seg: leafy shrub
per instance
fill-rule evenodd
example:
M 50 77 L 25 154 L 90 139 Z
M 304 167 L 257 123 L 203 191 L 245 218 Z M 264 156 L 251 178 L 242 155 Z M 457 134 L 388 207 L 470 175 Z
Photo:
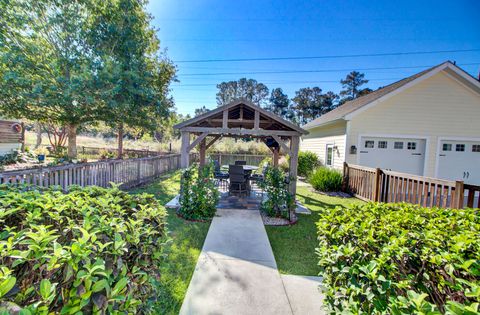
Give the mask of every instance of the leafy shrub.
M 300 151 L 298 157 L 298 175 L 306 177 L 310 175 L 314 170 L 316 168 L 320 165 L 320 162 L 318 157 L 315 153 L 308 151 Z
M 288 189 L 288 185 L 284 178 L 286 178 L 285 174 L 281 169 L 269 166 L 266 171 L 264 181 L 260 185 L 265 191 L 268 197 L 262 202 L 261 209 L 263 211 L 268 215 L 274 217 L 282 217 L 289 218 L 289 211 L 292 210 L 294 203 L 294 199 Z
M 37 161 L 34 155 L 30 152 L 29 151 L 23 152 L 20 150 L 14 150 L 9 153 L 0 156 L 0 167 L 2 166 L 20 163 L 36 162 Z
M 213 163 L 209 163 L 200 168 L 195 164 L 186 169 L 183 173 L 181 179 L 180 197 L 179 202 L 180 203 L 179 214 L 184 218 L 190 220 L 202 220 L 211 219 L 214 215 L 216 210 L 216 206 L 219 200 L 219 193 L 216 187 L 215 182 L 213 177 L 214 167 Z
M 418 205 L 369 203 L 360 205 L 353 205 L 347 208 L 339 207 L 321 212 L 318 223 L 319 247 L 317 251 L 319 256 L 326 289 L 326 303 L 331 313 L 400 314 L 437 314 L 445 312 L 451 314 L 478 314 L 480 298 L 480 209 L 466 209 L 458 210 L 435 208 L 423 208 Z
M 159 294 L 153 280 L 160 278 L 159 268 L 162 257 L 163 244 L 166 240 L 165 231 L 165 211 L 150 194 L 131 195 L 116 188 L 108 189 L 96 187 L 80 188 L 71 186 L 69 193 L 53 190 L 40 191 L 18 187 L 0 186 L 0 314 L 24 310 L 22 314 L 37 314 L 58 313 L 64 314 L 119 313 L 147 313 Z
M 330 168 L 324 167 L 320 167 L 313 172 L 309 178 L 309 182 L 313 187 L 316 190 L 324 192 L 336 191 L 340 191 L 342 187 L 342 176 L 340 172 L 336 170 Z

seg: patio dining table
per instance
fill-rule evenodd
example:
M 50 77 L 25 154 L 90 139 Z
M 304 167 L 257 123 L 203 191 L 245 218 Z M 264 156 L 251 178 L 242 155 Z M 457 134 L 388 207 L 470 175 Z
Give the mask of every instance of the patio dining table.
M 242 166 L 244 171 L 251 171 L 249 172 L 257 170 L 259 168 L 258 166 L 250 165 L 240 165 Z M 222 165 L 222 169 L 226 169 L 227 170 L 229 169 L 229 165 Z

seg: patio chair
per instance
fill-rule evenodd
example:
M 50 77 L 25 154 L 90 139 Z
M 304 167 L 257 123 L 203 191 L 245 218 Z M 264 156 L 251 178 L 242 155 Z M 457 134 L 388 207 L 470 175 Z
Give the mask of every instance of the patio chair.
M 237 160 L 236 162 L 235 160 L 235 165 L 246 165 L 247 164 L 246 161 L 242 160 Z
M 229 178 L 229 174 L 225 172 L 222 172 L 220 166 L 219 162 L 217 160 L 213 160 L 214 166 L 214 177 L 218 184 L 227 184 Z
M 240 165 L 229 165 L 229 176 L 230 180 L 229 191 L 230 194 L 234 194 L 243 195 L 243 194 L 248 195 L 249 190 L 248 189 L 248 178 L 245 174 L 242 166 Z

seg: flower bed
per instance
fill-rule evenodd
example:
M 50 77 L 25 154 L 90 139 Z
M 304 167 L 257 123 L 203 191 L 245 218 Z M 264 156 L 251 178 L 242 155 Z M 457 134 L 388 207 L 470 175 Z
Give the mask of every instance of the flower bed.
M 326 302 L 329 310 L 334 313 L 399 314 L 436 314 L 440 313 L 461 314 L 477 314 L 479 310 L 480 294 L 480 209 L 466 209 L 458 210 L 435 208 L 425 208 L 408 204 L 388 204 L 371 203 L 323 210 L 317 225 L 320 244 L 317 250 L 326 288 Z
M 1 252 L 0 269 L 0 308 L 10 313 L 23 310 L 23 314 L 44 314 L 52 312 L 65 314 L 90 313 L 144 313 L 150 310 L 159 291 L 153 282 L 160 277 L 159 268 L 162 257 L 163 244 L 166 240 L 165 231 L 165 211 L 152 196 L 147 194 L 131 195 L 116 188 L 108 189 L 96 187 L 80 188 L 71 186 L 69 193 L 53 190 L 40 191 L 32 190 L 24 191 L 19 187 L 0 186 L 0 248 Z

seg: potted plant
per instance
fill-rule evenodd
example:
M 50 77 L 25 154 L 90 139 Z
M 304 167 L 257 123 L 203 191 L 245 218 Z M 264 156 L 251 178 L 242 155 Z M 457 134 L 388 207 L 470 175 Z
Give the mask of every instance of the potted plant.
M 48 154 L 48 150 L 45 148 L 40 148 L 35 151 L 35 152 L 37 156 L 38 161 L 41 163 L 43 163 L 45 160 L 46 155 Z

